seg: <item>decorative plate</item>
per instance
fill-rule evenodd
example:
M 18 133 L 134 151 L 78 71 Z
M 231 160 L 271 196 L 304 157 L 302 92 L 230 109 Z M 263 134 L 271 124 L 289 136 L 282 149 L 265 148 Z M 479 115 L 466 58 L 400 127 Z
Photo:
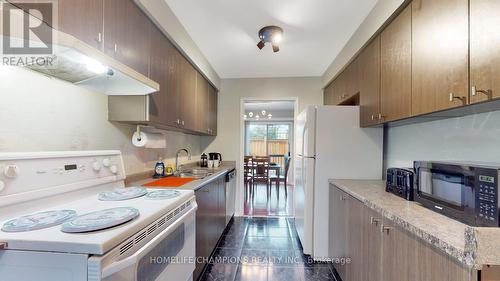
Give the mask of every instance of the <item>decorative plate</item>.
M 119 208 L 114 208 L 102 210 L 78 216 L 69 221 L 62 224 L 61 231 L 71 233 L 75 233 L 88 232 L 100 230 L 112 227 L 123 224 L 136 218 L 139 214 L 139 210 L 131 207 L 117 207 Z
M 154 200 L 160 200 L 174 198 L 179 196 L 180 194 L 180 192 L 175 190 L 158 190 L 149 192 L 146 194 L 145 199 Z
M 35 230 L 42 229 L 58 225 L 76 216 L 76 211 L 72 210 L 56 210 L 50 211 L 41 212 L 20 217 L 9 221 L 4 224 L 1 231 L 8 232 L 22 232 Z
M 102 201 L 120 201 L 127 200 L 139 197 L 144 196 L 147 192 L 146 188 L 140 187 L 129 187 L 125 188 L 117 188 L 112 191 L 108 191 L 99 193 L 98 199 Z

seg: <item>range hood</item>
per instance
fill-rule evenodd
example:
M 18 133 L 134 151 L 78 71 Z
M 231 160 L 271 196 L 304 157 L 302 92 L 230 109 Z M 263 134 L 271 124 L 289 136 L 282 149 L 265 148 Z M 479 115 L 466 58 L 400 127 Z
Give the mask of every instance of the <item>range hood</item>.
M 51 30 L 53 35 L 52 54 L 43 56 L 35 55 L 46 62 L 51 60 L 51 64 L 36 62 L 23 64 L 22 66 L 37 72 L 53 77 L 108 95 L 147 95 L 159 91 L 159 84 L 140 73 L 98 50 L 90 46 L 69 34 L 53 29 L 46 24 L 44 27 Z M 10 40 L 11 44 L 22 45 L 25 39 L 10 35 L 1 34 L 3 40 Z M 36 46 L 42 44 L 40 40 L 36 38 L 29 40 L 30 46 Z M 4 32 L 2 27 L 0 33 Z
M 25 66 L 32 70 L 73 83 L 107 95 L 145 95 L 159 91 L 159 84 L 140 73 L 97 50 L 89 46 L 70 35 L 57 31 L 57 44 L 53 46 L 54 53 L 51 57 L 53 64 L 51 67 L 46 64 L 34 64 Z

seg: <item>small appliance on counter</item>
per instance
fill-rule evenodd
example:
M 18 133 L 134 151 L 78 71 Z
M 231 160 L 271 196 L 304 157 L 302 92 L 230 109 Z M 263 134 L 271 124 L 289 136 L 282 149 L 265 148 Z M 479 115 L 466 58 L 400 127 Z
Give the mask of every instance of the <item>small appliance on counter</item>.
M 154 173 L 153 178 L 160 178 L 165 177 L 165 166 L 164 161 L 163 163 L 161 156 L 158 161 L 155 165 Z
M 489 227 L 500 227 L 499 214 L 499 193 L 498 182 L 499 178 L 500 164 L 470 162 L 466 163 L 434 162 L 419 161 L 414 162 L 415 173 L 415 200 L 428 208 L 472 226 Z
M 210 154 L 209 152 L 209 157 L 208 166 L 211 168 L 215 168 L 219 167 L 222 161 L 222 157 L 221 153 L 215 152 L 211 152 Z
M 386 175 L 387 180 L 386 181 L 386 191 L 394 194 L 407 200 L 412 201 L 414 200 L 414 190 L 413 188 L 414 172 L 412 168 L 388 168 Z
M 200 161 L 200 167 L 206 167 L 204 168 L 208 167 L 208 158 L 206 154 L 204 152 L 201 156 Z

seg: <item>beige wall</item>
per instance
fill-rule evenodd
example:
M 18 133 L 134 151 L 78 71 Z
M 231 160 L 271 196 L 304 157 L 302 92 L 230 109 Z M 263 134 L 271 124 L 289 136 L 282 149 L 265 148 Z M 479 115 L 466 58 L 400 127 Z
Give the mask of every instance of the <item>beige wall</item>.
M 171 132 L 166 132 L 167 144 L 167 149 L 147 149 L 132 147 L 131 142 L 131 136 L 136 127 L 132 126 L 112 123 L 107 120 L 107 96 L 93 92 L 66 82 L 52 78 L 20 68 L 0 67 L 0 119 L 2 123 L 0 127 L 0 152 L 34 151 L 118 149 L 122 151 L 125 163 L 125 169 L 128 174 L 152 169 L 159 155 L 165 157 L 166 163 L 173 163 L 176 149 L 189 146 L 196 156 L 192 159 L 197 160 L 200 153 L 200 137 Z
M 242 98 L 263 99 L 272 99 L 295 98 L 298 100 L 299 111 L 309 105 L 319 105 L 323 103 L 323 97 L 320 77 L 308 77 L 304 78 L 260 78 L 238 79 L 222 79 L 218 105 L 218 135 L 216 138 L 208 137 L 202 137 L 202 149 L 209 151 L 217 151 L 222 153 L 224 158 L 228 160 L 239 160 L 240 138 L 240 132 L 242 116 L 243 112 L 240 112 L 240 106 Z
M 326 86 L 344 67 L 358 52 L 384 23 L 405 0 L 379 0 L 367 17 L 358 28 L 344 47 L 324 73 L 322 78 L 323 86 Z
M 243 203 L 243 183 L 241 170 L 242 164 L 240 153 L 243 153 L 243 138 L 242 134 L 243 122 L 241 103 L 243 99 L 267 100 L 278 99 L 296 99 L 299 112 L 307 106 L 312 105 L 319 105 L 323 103 L 323 97 L 320 77 L 307 77 L 305 78 L 261 78 L 239 79 L 222 79 L 218 105 L 218 133 L 217 137 L 202 137 L 202 150 L 207 152 L 214 151 L 222 153 L 224 160 L 234 160 L 239 168 L 239 187 L 237 191 L 236 214 L 241 216 Z

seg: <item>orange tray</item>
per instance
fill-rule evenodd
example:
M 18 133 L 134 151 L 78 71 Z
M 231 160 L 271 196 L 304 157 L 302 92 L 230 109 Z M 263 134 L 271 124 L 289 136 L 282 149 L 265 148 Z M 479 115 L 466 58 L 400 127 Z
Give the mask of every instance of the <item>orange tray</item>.
M 194 180 L 194 178 L 183 178 L 171 177 L 167 177 L 165 178 L 159 179 L 145 184 L 142 186 L 147 187 L 179 187 L 190 182 Z

